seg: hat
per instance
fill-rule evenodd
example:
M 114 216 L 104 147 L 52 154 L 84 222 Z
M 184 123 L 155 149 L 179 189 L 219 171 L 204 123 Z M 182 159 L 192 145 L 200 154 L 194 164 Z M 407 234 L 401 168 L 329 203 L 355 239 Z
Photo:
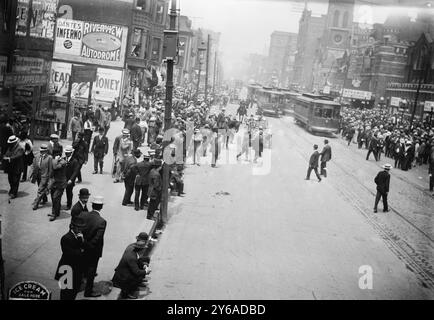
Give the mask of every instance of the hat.
M 150 121 L 156 121 L 156 117 L 152 117 L 151 116 Z
M 77 216 L 73 216 L 71 219 L 71 224 L 77 227 L 84 227 L 86 225 L 84 219 L 79 215 Z
M 48 147 L 47 144 L 41 144 L 40 148 L 39 149 L 40 153 L 42 151 L 48 151 Z
M 150 157 L 150 156 L 149 152 L 144 152 L 143 155 L 144 160 L 145 159 L 149 159 Z
M 131 134 L 130 133 L 130 130 L 128 129 L 123 129 L 122 132 L 122 134 L 127 135 Z
M 81 132 L 78 132 L 77 136 L 79 137 L 83 137 L 85 135 Z
M 18 138 L 14 135 L 13 135 L 9 137 L 7 143 L 10 144 L 18 142 Z
M 86 188 L 81 188 L 79 191 L 79 197 L 84 196 L 90 196 L 90 193 L 88 189 Z
M 65 153 L 72 153 L 74 150 L 75 149 L 71 146 L 69 145 L 65 147 Z
M 50 137 L 50 139 L 59 139 L 59 136 L 56 134 L 51 134 Z
M 145 232 L 140 232 L 138 236 L 136 238 L 137 241 L 147 241 L 149 238 L 148 234 Z
M 133 155 L 138 158 L 139 157 L 143 154 L 142 153 L 140 149 L 137 149 L 133 151 Z
M 93 204 L 104 204 L 104 198 L 101 196 L 94 196 L 92 203 Z
M 383 168 L 387 170 L 390 170 L 392 168 L 391 164 L 386 164 L 382 166 L 384 167 Z

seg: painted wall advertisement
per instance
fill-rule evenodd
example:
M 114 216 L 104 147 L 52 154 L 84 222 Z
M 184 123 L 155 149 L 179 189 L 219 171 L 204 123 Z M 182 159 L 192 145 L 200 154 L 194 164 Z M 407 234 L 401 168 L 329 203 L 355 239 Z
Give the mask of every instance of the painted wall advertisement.
M 30 20 L 30 28 L 29 32 L 31 37 L 53 39 L 54 37 L 54 31 L 56 19 L 56 12 L 58 0 L 33 0 L 32 5 L 32 10 L 29 9 L 29 0 L 19 0 L 17 10 L 16 35 L 22 36 L 26 36 L 27 32 L 27 22 L 29 14 L 31 13 Z
M 111 102 L 120 95 L 122 76 L 122 71 L 118 70 L 103 68 L 97 68 L 97 73 L 96 80 L 93 85 L 92 96 L 95 100 L 100 101 Z M 69 81 L 71 73 L 72 64 L 69 63 L 53 61 L 51 66 L 50 83 L 50 93 L 58 97 L 67 97 Z M 71 96 L 73 98 L 80 98 L 87 99 L 89 92 L 89 83 L 73 83 L 72 87 Z
M 66 19 L 58 19 L 55 37 L 54 50 L 53 58 L 77 62 L 96 64 L 122 68 L 124 65 L 128 28 L 123 26 L 105 24 Z

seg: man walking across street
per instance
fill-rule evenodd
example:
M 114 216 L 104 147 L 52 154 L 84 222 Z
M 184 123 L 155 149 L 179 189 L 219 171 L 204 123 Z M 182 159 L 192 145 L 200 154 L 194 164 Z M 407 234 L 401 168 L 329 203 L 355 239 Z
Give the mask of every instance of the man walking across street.
M 95 137 L 92 144 L 91 151 L 89 152 L 93 153 L 94 157 L 94 170 L 93 174 L 97 174 L 98 172 L 98 164 L 100 169 L 100 174 L 103 174 L 103 172 L 104 156 L 107 155 L 109 146 L 108 139 L 104 134 L 104 130 L 103 128 L 99 128 L 99 135 L 95 136 Z
M 84 139 L 88 145 L 89 146 L 91 145 L 92 137 L 94 129 L 94 126 L 92 122 L 90 117 L 87 117 L 87 119 L 84 123 Z
M 39 150 L 40 154 L 34 158 L 33 165 L 32 175 L 31 180 L 32 183 L 37 183 L 38 185 L 37 197 L 35 199 L 32 204 L 33 210 L 37 210 L 41 200 L 44 205 L 47 201 L 47 195 L 49 192 L 49 183 L 50 177 L 52 173 L 52 156 L 48 154 L 48 147 L 46 144 L 42 144 Z
M 84 212 L 88 212 L 87 203 L 90 196 L 89 190 L 87 188 L 83 188 L 79 190 L 79 201 L 72 207 L 71 212 L 71 217 L 75 217 L 79 216 L 80 213 L 84 211 Z
M 374 181 L 376 183 L 377 187 L 376 186 L 377 191 L 375 200 L 374 209 L 374 213 L 377 213 L 377 207 L 380 200 L 382 197 L 383 203 L 383 212 L 389 212 L 387 198 L 389 190 L 390 179 L 390 175 L 389 172 L 391 168 L 391 164 L 386 164 L 383 166 L 384 170 L 384 171 L 379 172 L 375 178 Z
M 101 294 L 93 290 L 94 283 L 94 279 L 96 275 L 99 260 L 102 256 L 104 241 L 104 236 L 107 223 L 105 219 L 101 217 L 101 211 L 103 207 L 103 196 L 95 196 L 92 202 L 92 212 L 83 212 L 79 215 L 83 220 L 85 225 L 83 228 L 83 234 L 85 243 L 84 248 L 84 254 L 85 268 L 84 273 L 87 280 L 84 295 L 86 297 L 99 297 Z
M 23 171 L 24 165 L 24 149 L 20 146 L 18 138 L 14 134 L 8 138 L 7 145 L 8 143 L 8 148 L 3 159 L 3 162 L 6 162 L 5 171 L 8 175 L 8 181 L 10 186 L 9 195 L 10 199 L 13 199 L 17 197 L 20 180 L 21 175 Z
M 82 181 L 81 173 L 81 169 L 83 165 L 87 164 L 88 158 L 89 147 L 83 138 L 83 133 L 79 132 L 77 135 L 76 141 L 75 139 L 72 146 L 74 150 L 74 152 L 73 157 L 78 160 L 78 162 L 80 166 L 79 173 L 77 177 L 78 183 L 81 183 Z
M 80 166 L 78 160 L 73 157 L 74 148 L 73 150 L 72 146 L 69 146 L 65 147 L 65 157 L 67 162 L 66 167 L 66 172 L 65 170 L 67 183 L 66 189 L 67 205 L 67 210 L 70 210 L 72 205 L 73 193 L 73 189 L 75 185 L 75 181 L 78 175 Z
M 375 160 L 378 161 L 377 155 L 378 141 L 377 134 L 376 132 L 370 141 L 369 144 L 369 149 L 366 158 L 366 160 L 369 160 L 369 157 L 372 152 L 374 155 Z
M 51 185 L 52 210 L 50 215 L 50 221 L 54 221 L 60 215 L 61 205 L 61 199 L 64 191 L 67 185 L 66 170 L 67 160 L 61 157 L 61 155 L 57 155 L 52 161 L 52 165 L 53 169 Z
M 327 167 L 326 169 L 327 162 L 331 160 L 332 155 L 332 151 L 330 145 L 327 143 L 329 143 L 328 139 L 325 139 L 324 142 L 324 146 L 322 152 L 320 153 L 321 157 L 320 162 L 321 162 L 321 166 L 320 175 L 322 175 L 325 177 L 327 177 Z
M 314 152 L 311 156 L 309 162 L 309 167 L 307 173 L 306 179 L 304 180 L 310 180 L 310 176 L 313 169 L 318 179 L 318 182 L 321 182 L 321 178 L 318 172 L 318 163 L 320 154 L 319 153 L 317 149 L 318 149 L 318 145 L 314 144 L 316 145 L 313 146 Z
M 78 113 L 75 113 L 70 122 L 70 130 L 72 133 L 72 140 L 75 142 L 77 133 L 82 132 L 83 128 L 83 125 Z

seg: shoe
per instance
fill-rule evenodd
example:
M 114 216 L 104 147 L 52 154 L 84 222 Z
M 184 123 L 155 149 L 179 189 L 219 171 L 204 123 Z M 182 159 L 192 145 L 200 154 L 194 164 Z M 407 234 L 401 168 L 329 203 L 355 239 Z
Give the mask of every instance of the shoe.
M 99 172 L 95 171 L 91 174 L 97 174 Z
M 136 293 L 131 293 L 127 295 L 127 299 L 138 299 L 138 294 Z
M 47 216 L 51 217 L 54 216 L 52 213 L 48 213 Z
M 377 213 L 378 212 L 377 209 L 374 209 L 374 213 Z
M 93 298 L 102 296 L 101 295 L 101 293 L 95 292 L 94 291 L 90 293 L 86 293 L 85 292 L 84 297 L 91 297 Z
M 49 220 L 51 223 L 51 221 L 55 221 L 57 217 L 55 216 L 51 216 Z
M 137 207 L 135 207 L 135 211 L 139 211 L 140 209 Z
M 304 180 L 311 180 L 309 178 L 305 178 Z
M 66 208 L 67 211 L 71 210 L 71 205 L 67 205 Z
M 383 210 L 383 212 L 386 212 L 384 213 L 389 212 L 388 208 L 387 210 Z
M 100 174 L 103 174 L 103 172 L 104 171 L 100 170 Z
M 322 180 L 323 179 L 318 179 L 318 182 L 321 182 Z
M 15 195 L 10 195 L 10 199 L 14 199 L 18 196 Z
M 128 204 L 122 203 L 122 206 L 128 206 Z

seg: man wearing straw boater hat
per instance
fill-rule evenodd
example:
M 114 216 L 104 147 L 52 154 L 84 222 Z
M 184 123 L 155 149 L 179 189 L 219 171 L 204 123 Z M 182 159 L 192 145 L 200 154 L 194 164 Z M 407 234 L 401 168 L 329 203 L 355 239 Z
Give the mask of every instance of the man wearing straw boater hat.
M 377 213 L 377 207 L 381 197 L 383 200 L 383 212 L 389 212 L 387 198 L 389 190 L 390 179 L 390 175 L 389 172 L 391 168 L 391 164 L 386 164 L 383 166 L 384 170 L 379 172 L 375 178 L 374 181 L 375 182 L 377 186 L 377 190 L 374 207 L 374 212 Z
M 5 167 L 5 171 L 8 175 L 8 180 L 10 187 L 9 196 L 11 200 L 17 197 L 21 174 L 24 168 L 23 158 L 24 154 L 24 149 L 20 146 L 18 137 L 13 135 L 8 138 L 7 145 L 7 150 L 3 159 L 6 164 Z
M 37 210 L 41 200 L 44 205 L 47 201 L 47 195 L 49 192 L 49 182 L 52 171 L 52 156 L 48 154 L 48 147 L 46 144 L 42 144 L 39 149 L 39 156 L 35 157 L 33 163 L 33 167 L 31 181 L 33 183 L 37 183 L 38 185 L 37 197 L 35 199 L 33 203 L 33 210 Z
M 86 244 L 85 247 L 84 254 L 85 268 L 84 273 L 87 280 L 84 295 L 86 297 L 99 297 L 101 294 L 93 290 L 94 283 L 94 279 L 96 275 L 99 260 L 102 256 L 104 241 L 104 236 L 107 222 L 100 214 L 103 207 L 103 196 L 94 196 L 92 203 L 92 212 L 83 212 L 78 216 L 83 218 L 85 225 L 83 229 L 84 240 Z

